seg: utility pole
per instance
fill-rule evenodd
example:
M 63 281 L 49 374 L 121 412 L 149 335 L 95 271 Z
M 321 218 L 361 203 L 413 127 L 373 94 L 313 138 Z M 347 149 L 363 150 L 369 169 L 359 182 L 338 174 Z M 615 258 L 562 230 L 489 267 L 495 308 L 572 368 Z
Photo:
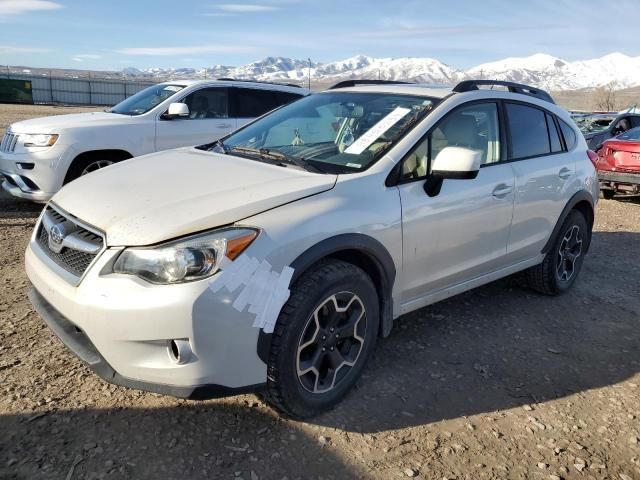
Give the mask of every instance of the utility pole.
M 311 69 L 312 63 L 310 58 L 308 58 L 309 65 L 308 72 L 308 88 L 310 91 L 311 87 Z

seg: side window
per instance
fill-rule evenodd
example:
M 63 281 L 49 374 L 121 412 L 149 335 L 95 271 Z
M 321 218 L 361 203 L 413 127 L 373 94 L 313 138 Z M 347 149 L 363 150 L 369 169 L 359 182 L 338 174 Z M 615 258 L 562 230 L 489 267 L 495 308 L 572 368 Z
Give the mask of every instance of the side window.
M 636 127 L 640 126 L 640 116 L 631 116 L 630 119 L 632 128 L 636 128 Z
M 183 101 L 189 108 L 190 113 L 188 118 L 194 120 L 205 119 L 228 118 L 228 88 L 207 88 L 196 91 L 187 96 Z
M 506 103 L 506 108 L 512 148 L 512 159 L 519 159 L 548 154 L 551 153 L 549 137 L 545 116 L 545 112 L 540 109 L 519 104 Z
M 548 128 L 551 147 L 551 152 L 555 153 L 562 152 L 563 149 L 559 134 L 557 129 L 553 118 L 550 114 L 546 114 L 547 128 Z
M 251 118 L 258 117 L 278 107 L 283 103 L 280 99 L 280 92 L 266 90 L 243 88 L 235 88 L 235 118 Z
M 401 170 L 401 180 L 411 180 L 425 177 L 429 171 L 432 160 L 447 146 L 455 146 L 468 148 L 482 153 L 483 164 L 489 164 L 499 162 L 501 157 L 501 145 L 497 103 L 485 103 L 475 104 L 457 109 L 445 117 L 430 133 L 426 138 L 419 142 L 404 160 Z
M 575 147 L 577 140 L 575 132 L 573 128 L 572 128 L 566 123 L 562 120 L 559 119 L 559 123 L 565 142 L 567 150 L 571 150 Z
M 284 105 L 292 102 L 301 98 L 302 98 L 302 95 L 286 92 L 276 92 L 277 106 Z

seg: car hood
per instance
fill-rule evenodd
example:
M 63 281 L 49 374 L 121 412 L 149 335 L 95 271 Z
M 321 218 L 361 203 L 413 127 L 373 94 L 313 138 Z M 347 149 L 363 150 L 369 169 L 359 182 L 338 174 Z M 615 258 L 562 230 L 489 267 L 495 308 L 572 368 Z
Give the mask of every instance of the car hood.
M 70 183 L 57 193 L 52 201 L 67 212 L 105 232 L 108 246 L 130 246 L 149 245 L 192 233 L 230 224 L 284 204 L 331 189 L 336 183 L 337 175 L 311 173 L 294 166 L 283 167 L 228 155 L 212 153 L 192 148 L 184 148 L 156 153 L 128 160 L 82 177 Z
M 115 121 L 122 121 L 130 118 L 129 116 L 105 112 L 88 112 L 86 113 L 58 115 L 32 119 L 17 122 L 11 125 L 11 131 L 15 133 L 33 133 L 40 134 L 57 133 L 64 129 L 77 127 L 91 125 L 99 126 L 105 123 L 111 123 Z

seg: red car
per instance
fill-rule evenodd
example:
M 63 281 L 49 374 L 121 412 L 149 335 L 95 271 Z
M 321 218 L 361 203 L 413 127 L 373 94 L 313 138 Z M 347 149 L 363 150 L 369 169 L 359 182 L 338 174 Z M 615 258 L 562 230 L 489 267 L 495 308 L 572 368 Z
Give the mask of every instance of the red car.
M 616 193 L 640 193 L 640 128 L 634 128 L 614 138 L 605 141 L 598 153 L 598 159 L 596 163 L 602 193 L 605 199 L 612 199 Z

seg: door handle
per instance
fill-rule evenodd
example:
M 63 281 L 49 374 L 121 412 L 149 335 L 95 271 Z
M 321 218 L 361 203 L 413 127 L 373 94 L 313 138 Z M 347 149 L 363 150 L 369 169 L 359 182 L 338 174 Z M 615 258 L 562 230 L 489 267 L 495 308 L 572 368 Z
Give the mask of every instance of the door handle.
M 218 128 L 230 128 L 233 126 L 230 124 L 222 124 L 218 125 Z
M 512 186 L 503 183 L 498 185 L 493 189 L 492 196 L 495 198 L 500 199 L 504 198 L 511 193 L 513 189 Z
M 558 175 L 560 179 L 565 180 L 571 177 L 572 173 L 571 169 L 567 168 L 568 167 L 564 167 L 559 171 Z

